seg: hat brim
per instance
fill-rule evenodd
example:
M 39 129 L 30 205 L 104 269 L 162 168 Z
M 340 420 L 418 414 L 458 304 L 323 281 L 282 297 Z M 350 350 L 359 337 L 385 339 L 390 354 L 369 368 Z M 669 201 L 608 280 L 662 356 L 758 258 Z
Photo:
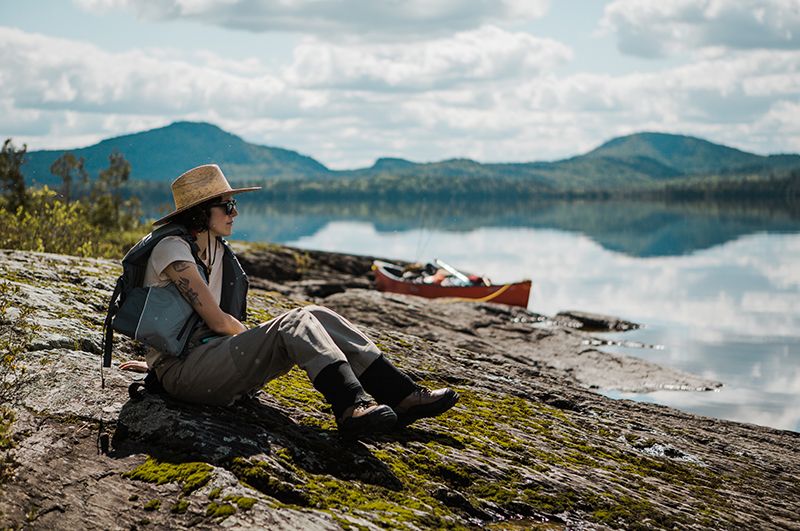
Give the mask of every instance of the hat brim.
M 232 195 L 240 193 L 255 191 L 263 188 L 258 186 L 256 187 L 235 188 L 213 196 L 199 200 L 184 206 L 181 208 L 176 210 L 153 222 L 152 225 L 155 226 L 164 224 L 170 221 L 173 217 L 202 203 L 214 197 L 225 195 Z

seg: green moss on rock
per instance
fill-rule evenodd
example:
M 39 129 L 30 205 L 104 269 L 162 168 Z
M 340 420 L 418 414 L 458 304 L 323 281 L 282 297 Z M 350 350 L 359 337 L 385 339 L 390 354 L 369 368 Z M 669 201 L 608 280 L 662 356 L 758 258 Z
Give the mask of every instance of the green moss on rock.
M 304 424 L 314 425 L 324 429 L 335 429 L 336 425 L 330 407 L 324 400 L 323 396 L 314 388 L 305 372 L 295 366 L 286 374 L 267 383 L 263 389 L 283 406 L 298 409 L 306 413 L 312 413 L 312 416 L 305 416 L 299 421 Z
M 206 509 L 206 516 L 214 518 L 219 517 L 224 519 L 236 513 L 237 511 L 236 507 L 228 503 L 223 503 L 211 502 Z
M 604 500 L 598 503 L 600 507 L 591 513 L 590 518 L 594 521 L 609 526 L 635 530 L 643 530 L 656 528 L 669 529 L 677 529 L 682 527 L 684 519 L 667 516 L 654 509 L 653 504 L 646 500 L 636 499 L 629 496 L 621 496 L 608 500 Z
M 189 506 L 189 502 L 185 499 L 181 499 L 171 506 L 170 512 L 174 514 L 183 514 L 187 511 Z
M 162 462 L 152 457 L 148 457 L 145 463 L 131 471 L 124 473 L 122 477 L 153 483 L 160 485 L 171 482 L 180 482 L 183 492 L 187 494 L 202 487 L 210 480 L 213 469 L 209 464 L 199 462 L 177 463 Z
M 308 496 L 303 490 L 280 478 L 270 463 L 263 461 L 249 461 L 243 458 L 234 458 L 229 465 L 229 469 L 244 483 L 267 495 L 287 504 L 303 506 L 309 506 L 311 503 Z
M 328 476 L 315 476 L 309 476 L 304 488 L 311 498 L 312 505 L 321 509 L 359 513 L 369 513 L 372 520 L 385 528 L 407 528 L 410 524 L 423 528 L 450 529 L 458 527 L 452 520 L 449 509 L 426 493 L 415 489 L 408 491 L 395 491 L 379 486 L 359 482 L 345 481 Z
M 257 326 L 274 318 L 276 314 L 262 308 L 248 308 L 248 316 L 247 323 L 252 326 Z
M 247 511 L 253 507 L 257 501 L 255 498 L 242 496 L 231 496 L 233 495 L 224 497 L 224 501 L 232 502 L 236 504 L 240 510 Z

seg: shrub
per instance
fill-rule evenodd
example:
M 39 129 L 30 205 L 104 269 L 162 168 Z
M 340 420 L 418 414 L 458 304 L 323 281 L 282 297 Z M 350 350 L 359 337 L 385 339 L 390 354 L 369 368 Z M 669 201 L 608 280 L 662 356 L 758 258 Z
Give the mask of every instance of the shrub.
M 51 165 L 51 172 L 63 179 L 61 199 L 51 188 L 27 189 L 20 169 L 24 161 L 26 146 L 18 150 L 8 138 L 0 151 L 0 248 L 7 248 L 83 256 L 118 257 L 149 231 L 141 222 L 141 210 L 138 198 L 123 198 L 122 187 L 130 179 L 131 165 L 121 153 L 115 152 L 109 156 L 109 167 L 100 172 L 97 179 L 89 186 L 84 160 L 66 152 Z M 70 201 L 75 171 L 82 185 L 88 186 L 88 195 L 81 200 Z
M 82 256 L 105 257 L 117 257 L 147 232 L 143 226 L 132 226 L 127 230 L 115 230 L 107 231 L 90 222 L 90 208 L 84 202 L 76 201 L 67 203 L 56 198 L 56 192 L 46 187 L 28 190 L 27 208 L 20 207 L 13 213 L 0 208 L 0 248 L 11 248 L 25 250 Z

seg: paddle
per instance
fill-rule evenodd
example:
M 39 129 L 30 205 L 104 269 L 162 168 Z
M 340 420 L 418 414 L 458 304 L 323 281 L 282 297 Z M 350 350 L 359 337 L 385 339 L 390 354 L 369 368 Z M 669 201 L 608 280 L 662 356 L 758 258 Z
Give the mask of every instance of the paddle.
M 435 264 L 443 269 L 444 269 L 456 277 L 467 285 L 471 285 L 472 281 L 465 275 L 448 264 L 437 258 L 433 260 Z

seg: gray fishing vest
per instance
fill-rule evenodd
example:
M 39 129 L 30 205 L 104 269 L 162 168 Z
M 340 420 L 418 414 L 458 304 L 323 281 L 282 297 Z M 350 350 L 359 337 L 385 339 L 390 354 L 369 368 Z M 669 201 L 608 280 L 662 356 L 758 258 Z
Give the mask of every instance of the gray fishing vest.
M 171 223 L 158 228 L 146 236 L 130 249 L 122 260 L 123 272 L 118 279 L 110 301 L 104 325 L 104 346 L 103 367 L 110 367 L 114 330 L 134 339 L 140 340 L 157 349 L 172 355 L 180 355 L 185 351 L 188 340 L 203 323 L 200 317 L 172 284 L 163 288 L 146 288 L 142 286 L 148 260 L 153 249 L 166 236 L 180 236 L 189 243 L 193 256 L 204 279 L 209 278 L 205 266 L 199 258 L 195 238 L 181 225 Z M 220 309 L 242 321 L 246 320 L 247 295 L 249 281 L 233 251 L 224 239 L 219 238 L 224 250 L 222 258 L 223 273 Z

